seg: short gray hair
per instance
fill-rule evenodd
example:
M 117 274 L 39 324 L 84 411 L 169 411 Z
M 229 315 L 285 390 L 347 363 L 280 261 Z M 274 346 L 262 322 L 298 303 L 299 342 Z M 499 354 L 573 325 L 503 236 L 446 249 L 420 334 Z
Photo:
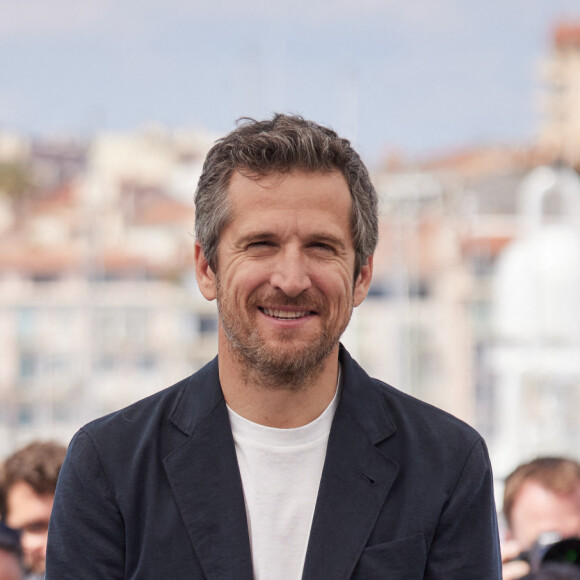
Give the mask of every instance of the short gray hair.
M 352 200 L 351 228 L 355 252 L 355 280 L 363 266 L 374 252 L 378 241 L 378 199 L 367 170 L 360 157 L 347 140 L 340 137 L 332 130 L 296 115 L 277 114 L 271 119 L 262 121 L 246 118 L 239 119 L 237 128 L 216 142 L 207 155 L 195 195 L 195 231 L 196 237 L 211 268 L 216 272 L 217 264 L 217 250 L 221 233 L 232 218 L 231 209 L 228 199 L 228 187 L 234 171 L 240 171 L 249 176 L 258 178 L 274 173 L 287 173 L 293 170 L 309 172 L 339 170 L 348 184 Z

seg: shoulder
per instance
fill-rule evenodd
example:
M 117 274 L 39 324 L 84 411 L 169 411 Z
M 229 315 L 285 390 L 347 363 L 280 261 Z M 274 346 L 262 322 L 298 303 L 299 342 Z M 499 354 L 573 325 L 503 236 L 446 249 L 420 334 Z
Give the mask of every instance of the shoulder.
M 430 499 L 437 498 L 436 505 L 442 505 L 462 490 L 467 493 L 480 494 L 486 497 L 492 492 L 492 469 L 485 442 L 476 429 L 445 411 L 402 392 L 379 380 L 371 378 L 353 361 L 350 374 L 351 383 L 342 390 L 347 396 L 348 411 L 355 414 L 358 423 L 383 456 L 398 466 L 398 484 Z
M 138 401 L 128 406 L 91 421 L 82 427 L 81 431 L 91 436 L 104 435 L 113 431 L 124 430 L 130 431 L 133 425 L 138 424 L 142 427 L 156 423 L 163 417 L 169 417 L 184 395 L 195 375 L 192 375 L 171 386 Z
M 139 456 L 140 451 L 145 456 L 157 453 L 161 456 L 178 444 L 193 431 L 195 424 L 208 414 L 223 399 L 217 372 L 217 363 L 215 360 L 192 375 L 169 387 L 119 410 L 94 420 L 82 427 L 72 439 L 69 451 L 71 455 L 77 449 L 77 455 L 82 454 L 90 449 L 100 457 L 106 457 L 110 460 L 124 461 Z
M 480 434 L 471 426 L 464 421 L 445 411 L 399 390 L 392 386 L 376 379 L 371 379 L 380 396 L 385 402 L 385 406 L 396 422 L 398 429 L 416 432 L 417 436 L 421 436 L 429 438 L 446 439 L 453 436 L 460 436 L 471 442 L 481 439 Z
M 447 412 L 401 391 L 390 385 L 370 377 L 344 350 L 343 359 L 343 366 L 345 370 L 344 397 L 346 403 L 355 415 L 359 423 L 364 426 L 374 441 L 388 440 L 390 447 L 408 456 L 424 456 L 437 462 L 466 459 L 475 446 L 485 447 L 482 437 L 472 426 Z
M 380 394 L 389 415 L 396 427 L 392 437 L 383 443 L 390 450 L 391 456 L 401 464 L 407 465 L 410 458 L 419 473 L 428 474 L 444 479 L 449 476 L 451 486 L 462 473 L 473 472 L 476 479 L 491 472 L 491 466 L 485 441 L 476 429 L 451 414 L 402 392 L 380 381 L 373 380 L 374 386 Z

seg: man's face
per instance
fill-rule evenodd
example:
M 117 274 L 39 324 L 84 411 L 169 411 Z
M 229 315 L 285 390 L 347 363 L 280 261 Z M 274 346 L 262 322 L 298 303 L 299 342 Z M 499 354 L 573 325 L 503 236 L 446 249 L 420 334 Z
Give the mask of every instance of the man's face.
M 515 500 L 512 512 L 511 536 L 519 543 L 522 549 L 528 549 L 541 533 L 554 531 L 560 533 L 562 537 L 580 536 L 580 485 L 574 493 L 563 495 L 557 494 L 544 488 L 540 484 L 533 481 L 526 481 L 523 485 Z
M 353 306 L 360 304 L 366 295 L 372 275 L 372 259 L 354 281 L 355 254 L 350 227 L 351 199 L 347 183 L 339 172 L 329 172 L 277 174 L 256 181 L 235 172 L 230 182 L 229 196 L 234 218 L 221 234 L 218 250 L 218 267 L 215 276 L 207 266 L 199 247 L 196 251 L 199 286 L 207 299 L 217 298 L 220 317 L 220 332 L 230 351 L 249 368 L 271 379 L 273 385 L 289 386 L 291 382 L 298 383 L 338 346 L 338 340 L 349 322 Z
M 29 484 L 21 481 L 14 484 L 8 490 L 6 499 L 7 503 L 7 513 L 6 522 L 8 526 L 21 531 L 21 541 L 25 566 L 32 573 L 44 573 L 45 567 L 48 526 L 54 498 L 53 494 L 38 495 Z

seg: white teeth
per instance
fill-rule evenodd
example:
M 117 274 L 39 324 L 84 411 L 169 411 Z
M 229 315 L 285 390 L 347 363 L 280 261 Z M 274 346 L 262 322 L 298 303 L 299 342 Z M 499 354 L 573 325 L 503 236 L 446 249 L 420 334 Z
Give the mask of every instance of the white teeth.
M 307 315 L 309 313 L 306 311 L 287 311 L 272 309 L 264 308 L 263 310 L 266 315 L 273 317 L 285 319 L 297 319 Z

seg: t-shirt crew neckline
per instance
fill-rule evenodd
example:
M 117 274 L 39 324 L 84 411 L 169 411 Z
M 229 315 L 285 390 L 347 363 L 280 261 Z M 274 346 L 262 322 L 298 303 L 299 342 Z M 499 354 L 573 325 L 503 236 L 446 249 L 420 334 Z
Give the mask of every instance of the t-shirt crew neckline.
M 262 444 L 266 446 L 286 447 L 306 444 L 323 437 L 328 437 L 329 432 L 340 397 L 340 387 L 341 371 L 339 366 L 337 385 L 333 399 L 321 414 L 308 424 L 294 428 L 279 428 L 267 426 L 248 420 L 235 412 L 228 405 L 227 408 L 234 437 L 251 441 L 255 444 Z

